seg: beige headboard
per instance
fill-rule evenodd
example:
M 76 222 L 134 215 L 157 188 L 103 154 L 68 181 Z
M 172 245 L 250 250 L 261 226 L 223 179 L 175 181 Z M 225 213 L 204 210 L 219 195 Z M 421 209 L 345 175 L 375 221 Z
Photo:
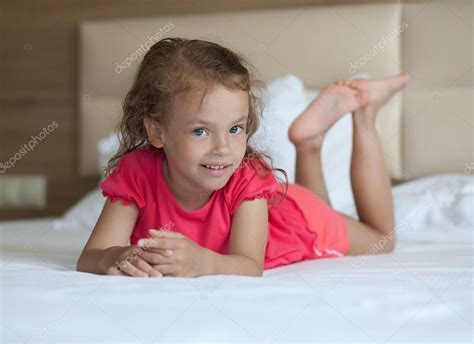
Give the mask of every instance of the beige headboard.
M 139 63 L 149 45 L 164 37 L 179 36 L 212 40 L 245 54 L 258 70 L 262 79 L 268 82 L 277 77 L 291 73 L 302 79 L 308 88 L 320 89 L 334 80 L 347 78 L 356 73 L 366 73 L 375 77 L 389 75 L 405 69 L 412 77 L 412 83 L 408 89 L 391 100 L 380 115 L 378 123 L 387 163 L 394 179 L 406 179 L 421 175 L 452 171 L 462 172 L 465 163 L 472 161 L 472 113 L 471 109 L 472 77 L 465 75 L 457 79 L 472 63 L 470 47 L 463 55 L 451 41 L 443 44 L 457 53 L 455 64 L 439 59 L 448 57 L 446 51 L 439 56 L 439 39 L 454 34 L 463 35 L 469 40 L 470 28 L 448 26 L 454 17 L 448 17 L 442 8 L 422 8 L 424 4 L 362 4 L 300 7 L 200 15 L 187 15 L 127 20 L 84 22 L 80 24 L 80 83 L 79 87 L 80 121 L 80 171 L 82 175 L 98 175 L 96 145 L 98 140 L 110 134 L 116 125 L 121 112 L 121 103 L 130 86 Z M 435 21 L 444 20 L 451 33 L 442 32 Z

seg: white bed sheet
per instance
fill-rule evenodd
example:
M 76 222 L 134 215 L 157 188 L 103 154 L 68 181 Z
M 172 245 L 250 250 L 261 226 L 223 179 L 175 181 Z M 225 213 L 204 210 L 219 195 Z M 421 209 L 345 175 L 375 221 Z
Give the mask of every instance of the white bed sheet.
M 472 342 L 472 242 L 401 242 L 393 253 L 386 255 L 332 258 L 307 261 L 265 271 L 263 278 L 236 276 L 207 276 L 193 279 L 185 278 L 142 279 L 114 276 L 99 276 L 74 271 L 76 259 L 89 235 L 85 231 L 68 232 L 55 230 L 52 225 L 54 219 L 7 222 L 1 223 L 2 243 L 1 263 L 2 343 L 87 343 L 94 342 L 123 343 L 231 342 L 235 343 L 314 342 L 417 342 Z
M 338 343 L 345 342 L 372 343 L 449 343 L 471 343 L 473 339 L 473 234 L 474 179 L 469 176 L 456 175 L 452 176 L 435 176 L 404 184 L 394 188 L 398 243 L 392 254 L 310 260 L 265 271 L 262 278 L 238 276 L 206 276 L 193 279 L 180 278 L 143 279 L 115 276 L 99 276 L 75 271 L 75 263 L 89 235 L 89 230 L 66 230 L 54 225 L 57 219 L 0 222 L 1 248 L 1 343 L 217 343 L 273 343 L 277 342 Z

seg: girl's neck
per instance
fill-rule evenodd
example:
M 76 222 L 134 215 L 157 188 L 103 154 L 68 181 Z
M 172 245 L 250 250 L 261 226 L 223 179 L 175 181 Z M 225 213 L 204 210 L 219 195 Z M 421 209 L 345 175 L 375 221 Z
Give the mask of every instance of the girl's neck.
M 174 186 L 173 182 L 168 172 L 168 164 L 166 159 L 164 155 L 162 166 L 164 180 L 175 199 L 178 203 L 184 210 L 191 211 L 197 210 L 203 207 L 207 203 L 211 196 L 212 196 L 213 192 L 208 195 L 204 195 L 203 193 L 196 194 L 192 192 L 188 192 L 180 190 Z

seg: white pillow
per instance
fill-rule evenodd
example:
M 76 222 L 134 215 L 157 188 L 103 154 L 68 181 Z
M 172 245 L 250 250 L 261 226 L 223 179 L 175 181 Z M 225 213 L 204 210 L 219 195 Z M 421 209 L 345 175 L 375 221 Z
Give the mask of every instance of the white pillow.
M 53 226 L 56 230 L 64 230 L 79 231 L 83 230 L 88 231 L 92 231 L 98 219 L 103 207 L 105 200 L 100 189 L 96 188 L 87 194 L 73 206 L 58 220 L 54 221 Z
M 98 160 L 98 164 L 101 172 L 104 167 L 106 167 L 109 161 L 115 154 L 119 148 L 119 138 L 118 133 L 114 133 L 100 140 L 97 144 Z M 101 180 L 104 180 L 104 175 L 101 174 Z
M 250 141 L 251 145 L 255 148 L 268 154 L 273 158 L 274 166 L 285 170 L 288 175 L 289 182 L 294 182 L 295 178 L 295 150 L 288 138 L 288 129 L 293 120 L 305 109 L 307 102 L 304 88 L 300 79 L 293 75 L 289 75 L 275 80 L 268 85 L 268 93 L 264 97 L 265 106 L 262 116 L 263 118 L 259 128 Z
M 450 242 L 458 242 L 462 241 L 473 242 L 472 234 L 474 230 L 474 220 L 472 215 L 474 207 L 474 177 L 468 175 L 448 174 L 446 175 L 437 175 L 420 178 L 397 186 L 393 189 L 393 194 L 395 207 L 396 227 L 400 241 L 406 241 L 431 242 L 435 241 Z

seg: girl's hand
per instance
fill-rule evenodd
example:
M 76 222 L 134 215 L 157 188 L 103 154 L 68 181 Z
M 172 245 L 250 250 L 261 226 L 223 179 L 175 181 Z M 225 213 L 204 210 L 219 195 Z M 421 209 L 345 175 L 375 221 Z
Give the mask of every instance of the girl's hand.
M 180 233 L 160 230 L 149 230 L 151 238 L 145 239 L 139 239 L 138 246 L 145 246 L 150 249 L 144 252 L 141 257 L 144 259 L 164 276 L 185 277 L 196 277 L 211 274 L 212 265 L 211 264 L 211 251 L 199 245 L 189 238 Z M 159 250 L 165 254 L 157 255 L 154 251 Z M 165 252 L 171 250 L 171 255 Z
M 107 275 L 120 275 L 138 277 L 163 277 L 161 273 L 151 266 L 142 256 L 145 251 L 142 247 L 134 245 L 135 246 L 117 247 L 113 247 L 109 249 L 111 251 L 107 255 L 106 261 L 104 269 Z M 161 256 L 161 254 L 156 252 L 152 254 Z

